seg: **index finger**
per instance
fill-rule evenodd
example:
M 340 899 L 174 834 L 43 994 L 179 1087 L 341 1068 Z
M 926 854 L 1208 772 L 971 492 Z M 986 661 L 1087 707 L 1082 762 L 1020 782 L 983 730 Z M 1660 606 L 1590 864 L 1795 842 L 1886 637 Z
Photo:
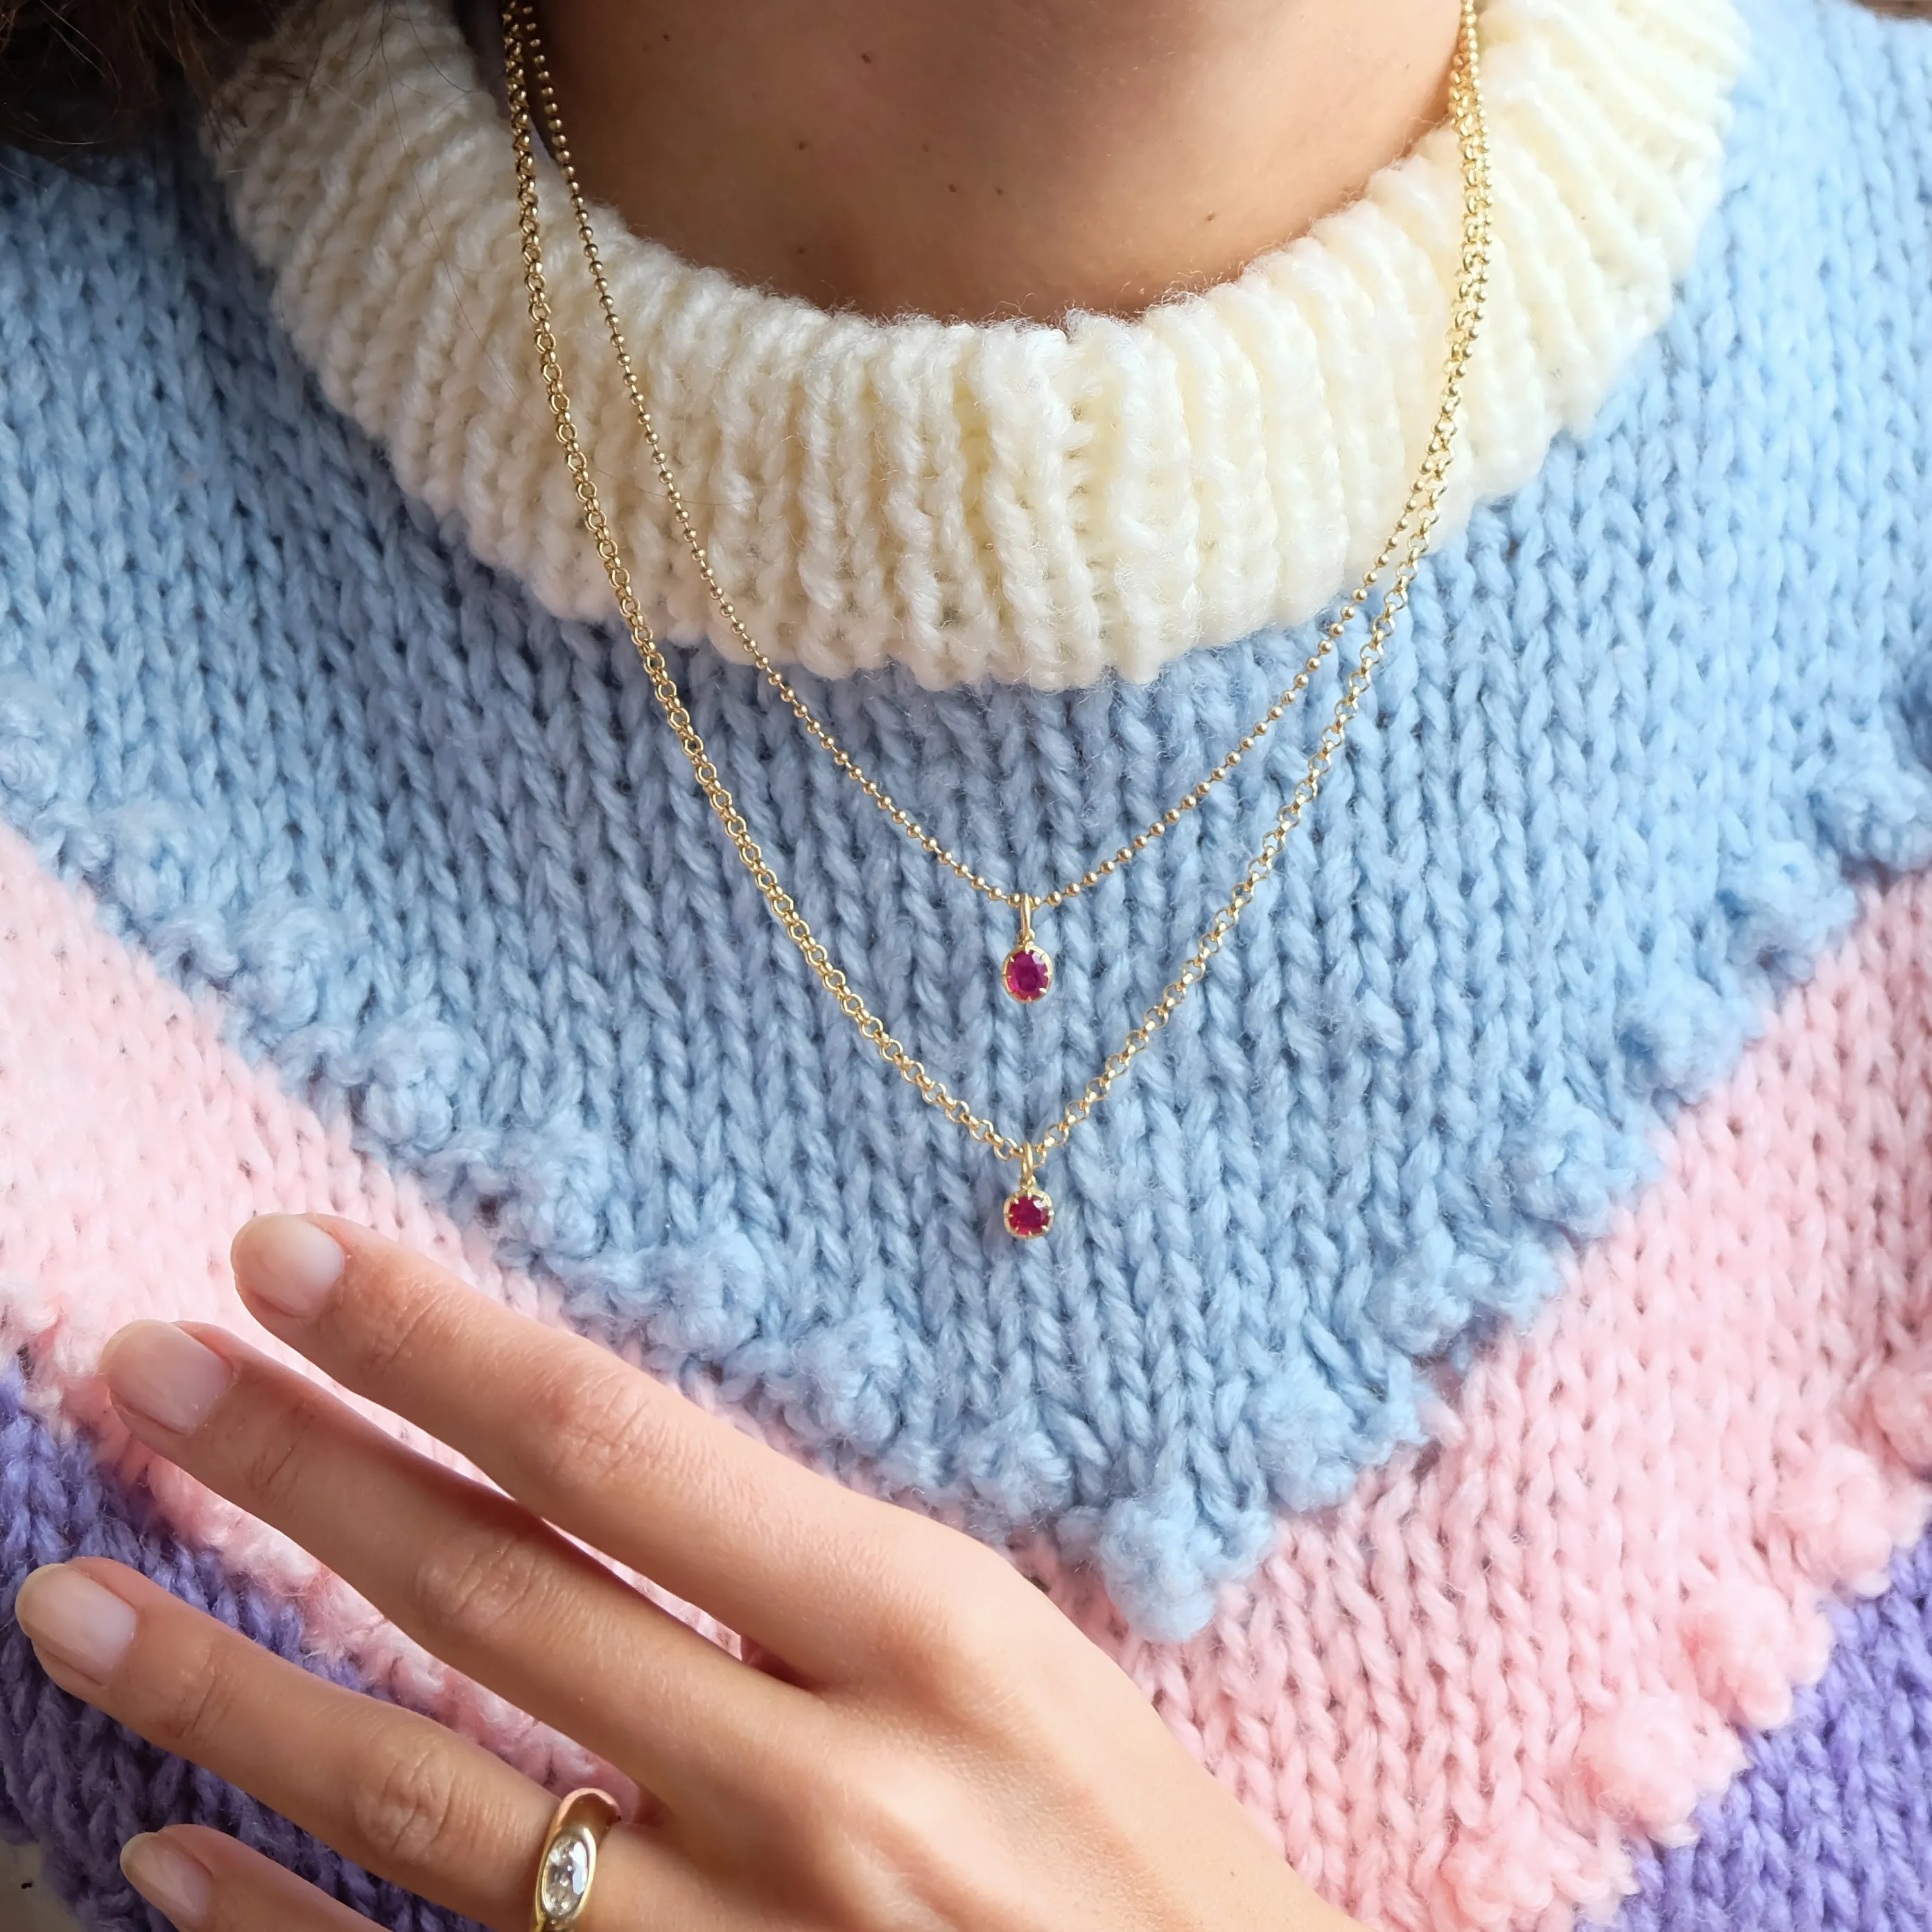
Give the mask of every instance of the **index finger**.
M 927 1606 L 944 1546 L 963 1540 L 909 1513 L 855 1494 L 794 1462 L 584 1338 L 537 1324 L 493 1302 L 421 1256 L 336 1216 L 266 1215 L 248 1223 L 232 1245 L 238 1284 L 256 1318 L 342 1384 L 425 1428 L 470 1460 L 529 1509 L 710 1612 L 815 1682 L 836 1681 Z

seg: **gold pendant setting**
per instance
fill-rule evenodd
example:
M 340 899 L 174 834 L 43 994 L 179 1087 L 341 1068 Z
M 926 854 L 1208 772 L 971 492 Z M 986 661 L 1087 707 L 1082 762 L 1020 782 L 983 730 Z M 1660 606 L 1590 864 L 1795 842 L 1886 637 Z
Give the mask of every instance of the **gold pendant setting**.
M 1054 1211 L 1051 1196 L 1030 1181 L 1027 1181 L 1006 1198 L 1004 1210 L 1004 1222 L 1009 1233 L 1018 1240 L 1033 1240 L 1045 1235 L 1053 1225 Z
M 1053 986 L 1054 968 L 1052 956 L 1034 940 L 1031 923 L 1032 899 L 1023 896 L 1020 902 L 1021 922 L 1018 940 L 1004 959 L 1001 971 L 1002 983 L 1010 998 L 1019 1003 L 1029 1005 L 1044 998 Z

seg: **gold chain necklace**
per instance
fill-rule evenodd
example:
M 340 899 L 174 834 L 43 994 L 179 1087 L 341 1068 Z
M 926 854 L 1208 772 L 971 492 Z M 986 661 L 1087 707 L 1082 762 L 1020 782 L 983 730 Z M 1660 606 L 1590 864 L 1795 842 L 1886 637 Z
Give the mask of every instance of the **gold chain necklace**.
M 702 792 L 775 917 L 830 994 L 887 1064 L 973 1139 L 1021 1168 L 1019 1185 L 1004 1202 L 1004 1226 L 1020 1239 L 1042 1236 L 1053 1224 L 1054 1206 L 1037 1174 L 1174 1016 L 1233 930 L 1316 796 L 1366 694 L 1429 544 L 1451 457 L 1463 381 L 1486 294 L 1492 208 L 1474 0 L 1463 0 L 1449 97 L 1463 170 L 1463 226 L 1441 406 L 1402 513 L 1382 550 L 1289 685 L 1206 777 L 1150 824 L 1090 870 L 1042 893 L 1026 894 L 993 884 L 916 823 L 846 751 L 748 632 L 717 580 L 671 471 L 628 355 L 563 128 L 532 0 L 503 0 L 502 23 L 526 288 L 542 380 L 582 517 L 656 698 Z M 633 408 L 681 535 L 704 584 L 735 637 L 813 740 L 902 833 L 978 892 L 1019 913 L 1019 936 L 1002 963 L 1001 982 L 1012 998 L 1030 1004 L 1052 987 L 1052 960 L 1032 933 L 1035 908 L 1060 906 L 1130 862 L 1202 803 L 1297 702 L 1399 553 L 1401 558 L 1304 772 L 1238 880 L 1171 983 L 1055 1120 L 1030 1138 L 1009 1136 L 932 1074 L 872 1012 L 817 938 L 761 850 L 710 756 L 638 598 L 594 486 L 564 384 L 542 260 L 530 87 L 533 78 L 549 148 L 567 189 L 582 249 Z

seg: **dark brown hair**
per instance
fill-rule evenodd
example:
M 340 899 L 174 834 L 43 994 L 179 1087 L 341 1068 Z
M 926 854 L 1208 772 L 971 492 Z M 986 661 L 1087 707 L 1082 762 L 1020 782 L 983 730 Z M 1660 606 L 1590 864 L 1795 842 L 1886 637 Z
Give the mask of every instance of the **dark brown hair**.
M 152 132 L 176 103 L 206 95 L 280 14 L 301 0 L 0 0 L 0 143 L 58 154 L 131 145 Z M 1932 0 L 1864 0 L 1878 11 L 1932 18 Z
M 206 95 L 291 0 L 0 0 L 0 143 L 60 155 L 132 145 L 151 134 L 179 102 Z

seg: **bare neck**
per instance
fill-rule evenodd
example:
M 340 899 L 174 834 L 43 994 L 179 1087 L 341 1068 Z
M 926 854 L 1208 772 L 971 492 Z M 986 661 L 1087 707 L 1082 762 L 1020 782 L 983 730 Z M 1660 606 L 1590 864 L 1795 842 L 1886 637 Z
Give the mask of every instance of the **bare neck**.
M 1442 112 L 1457 24 L 1457 0 L 547 0 L 544 27 L 574 152 L 587 188 L 639 232 L 742 280 L 868 314 L 1054 320 L 1072 309 L 1134 314 L 1169 292 L 1222 280 L 1347 200 Z

